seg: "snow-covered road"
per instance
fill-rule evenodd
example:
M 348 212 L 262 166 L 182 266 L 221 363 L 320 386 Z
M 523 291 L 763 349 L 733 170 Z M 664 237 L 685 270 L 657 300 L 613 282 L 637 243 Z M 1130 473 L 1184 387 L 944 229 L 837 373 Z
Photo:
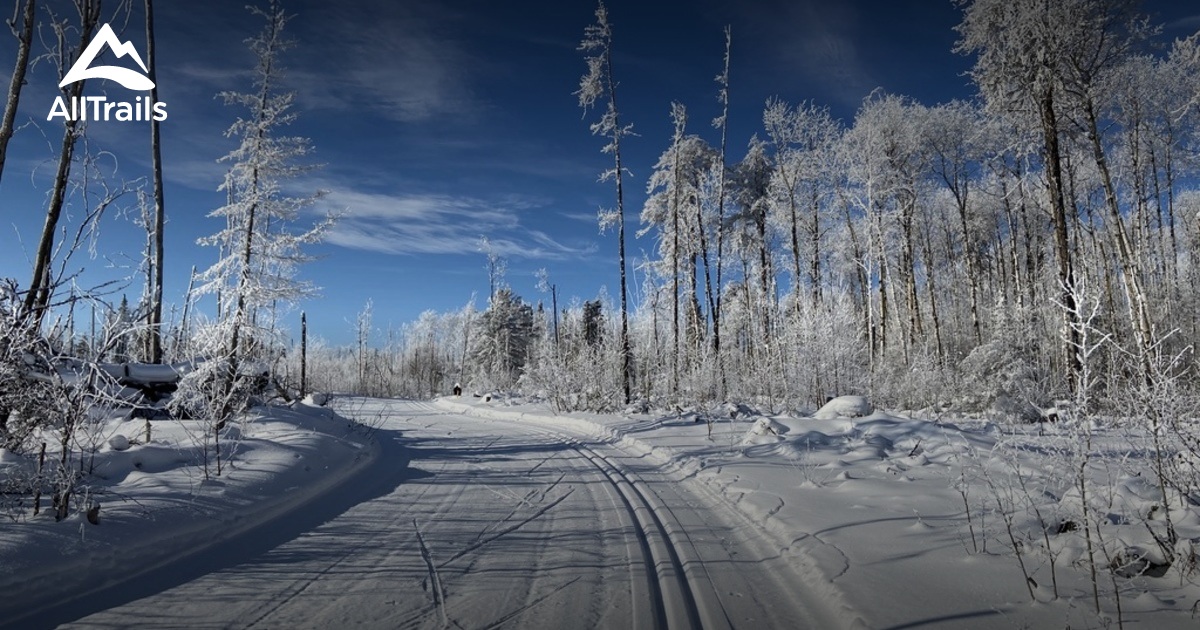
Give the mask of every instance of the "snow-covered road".
M 837 627 L 837 616 L 805 588 L 795 564 L 750 521 L 703 486 L 597 435 L 545 421 L 466 417 L 425 403 L 373 400 L 343 402 L 339 413 L 378 423 L 382 454 L 349 484 L 349 490 L 313 504 L 266 529 L 216 545 L 182 569 L 176 565 L 65 605 L 56 616 L 70 627 L 240 628 L 325 627 L 446 627 L 482 628 Z

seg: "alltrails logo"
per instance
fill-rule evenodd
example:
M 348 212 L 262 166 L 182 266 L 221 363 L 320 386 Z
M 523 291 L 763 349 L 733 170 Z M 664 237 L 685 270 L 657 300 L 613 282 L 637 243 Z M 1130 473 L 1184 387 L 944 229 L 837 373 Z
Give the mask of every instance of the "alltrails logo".
M 72 83 L 88 79 L 107 79 L 115 82 L 130 90 L 145 91 L 154 88 L 155 84 L 146 75 L 127 68 L 108 65 L 90 66 L 106 45 L 120 58 L 128 55 L 146 73 L 150 72 L 132 44 L 118 39 L 110 26 L 105 23 L 61 81 L 58 87 L 62 88 Z M 104 96 L 73 97 L 69 105 L 63 96 L 57 96 L 46 121 L 60 116 L 69 121 L 113 121 L 161 121 L 167 119 L 166 102 L 152 102 L 151 97 L 136 97 L 134 102 L 111 102 Z

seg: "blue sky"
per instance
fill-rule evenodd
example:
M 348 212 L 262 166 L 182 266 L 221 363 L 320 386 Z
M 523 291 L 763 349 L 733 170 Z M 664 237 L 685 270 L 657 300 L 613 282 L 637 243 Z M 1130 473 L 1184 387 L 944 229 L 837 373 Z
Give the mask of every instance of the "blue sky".
M 356 314 L 372 299 L 377 328 L 402 325 L 428 309 L 458 309 L 475 294 L 482 308 L 488 285 L 478 239 L 485 234 L 508 261 L 507 282 L 528 301 L 539 300 L 533 273 L 545 267 L 560 290 L 560 304 L 616 290 L 615 241 L 596 228 L 597 209 L 612 205 L 612 185 L 596 183 L 596 175 L 610 165 L 573 95 L 585 65 L 576 47 L 596 8 L 590 1 L 352 0 L 342 3 L 284 0 L 296 46 L 283 57 L 286 87 L 296 91 L 298 119 L 289 132 L 311 138 L 323 168 L 295 183 L 297 190 L 328 190 L 323 207 L 345 215 L 300 275 L 321 287 L 321 297 L 303 302 L 313 333 L 335 343 L 349 343 Z M 974 94 L 965 73 L 972 61 L 951 52 L 960 12 L 949 0 L 844 1 L 782 0 L 655 2 L 609 1 L 621 110 L 639 135 L 626 143 L 628 219 L 636 225 L 650 168 L 669 140 L 671 100 L 688 105 L 692 131 L 718 138 L 707 122 L 719 113 L 713 77 L 720 71 L 725 24 L 733 26 L 730 161 L 739 160 L 751 135 L 759 131 L 762 106 L 769 96 L 828 105 L 836 117 L 848 121 L 863 98 L 877 87 L 931 104 Z M 225 168 L 216 161 L 234 147 L 223 132 L 242 112 L 215 97 L 221 91 L 248 91 L 254 60 L 243 42 L 263 26 L 239 1 L 156 3 L 160 101 L 168 103 L 169 118 L 161 124 L 168 214 L 166 299 L 182 305 L 190 268 L 211 265 L 216 251 L 195 245 L 196 238 L 216 232 L 217 222 L 205 216 L 225 200 L 217 190 Z M 52 68 L 41 63 L 29 77 L 0 190 L 0 274 L 27 283 L 62 125 L 44 121 L 57 90 Z M 94 253 L 80 253 L 66 265 L 84 287 L 132 275 L 145 236 L 132 222 L 137 197 L 128 194 L 123 204 L 130 212 L 109 211 Z M 89 126 L 90 142 L 111 181 L 145 178 L 149 172 L 148 126 L 136 123 L 99 122 Z M 1166 38 L 1200 30 L 1200 8 L 1163 0 L 1145 5 L 1167 25 Z M 7 86 L 15 53 L 13 39 L 0 39 L 0 80 Z M 116 33 L 145 52 L 140 14 Z M 92 80 L 86 92 L 132 101 L 122 87 Z M 108 299 L 138 298 L 140 278 Z M 634 256 L 653 247 L 648 238 L 628 244 Z

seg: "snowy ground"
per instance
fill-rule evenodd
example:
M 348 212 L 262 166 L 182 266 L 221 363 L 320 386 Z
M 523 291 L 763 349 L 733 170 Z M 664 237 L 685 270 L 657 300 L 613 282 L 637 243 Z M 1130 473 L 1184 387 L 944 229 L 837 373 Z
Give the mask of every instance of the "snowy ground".
M 878 412 L 841 401 L 808 417 L 762 418 L 738 409 L 741 419 L 719 418 L 712 425 L 693 415 L 670 418 L 576 414 L 557 417 L 543 406 L 500 400 L 442 399 L 442 407 L 490 418 L 518 418 L 523 422 L 604 436 L 626 452 L 643 453 L 653 465 L 677 472 L 690 483 L 731 505 L 765 531 L 806 577 L 794 590 L 815 592 L 838 613 L 841 626 L 881 628 L 938 627 L 942 628 L 1117 627 L 1118 588 L 1123 622 L 1130 627 L 1200 628 L 1200 574 L 1181 561 L 1163 577 L 1135 576 L 1113 580 L 1103 565 L 1098 575 L 1102 612 L 1096 613 L 1082 531 L 1044 533 L 1027 512 L 1023 495 L 1033 496 L 1046 521 L 1054 522 L 1071 509 L 1075 497 L 1063 447 L 1078 438 L 1070 426 L 999 426 L 983 421 L 936 422 Z M 1145 446 L 1145 437 L 1129 430 L 1092 427 L 1094 451 L 1104 455 L 1107 478 L 1094 482 L 1108 494 L 1099 533 L 1110 549 L 1132 549 L 1157 558 L 1145 523 L 1129 516 L 1154 512 L 1156 490 L 1144 476 L 1145 463 L 1129 463 Z M 1193 554 L 1200 543 L 1200 513 L 1193 507 L 1186 513 L 1174 512 L 1181 548 Z M 1012 513 L 1014 535 L 1030 576 L 1028 587 L 996 500 Z M 1012 461 L 1027 478 L 1025 489 L 1013 482 Z M 962 490 L 973 516 L 968 522 Z M 1097 564 L 1109 564 L 1099 551 Z
M 100 445 L 94 461 L 94 475 L 84 482 L 100 505 L 99 525 L 91 525 L 78 513 L 56 524 L 47 497 L 43 496 L 41 516 L 32 516 L 27 496 L 23 510 L 6 504 L 0 518 L 0 627 L 51 627 L 90 612 L 196 576 L 268 548 L 292 531 L 314 524 L 301 513 L 316 501 L 318 510 L 334 510 L 340 502 L 337 493 L 348 479 L 368 468 L 379 452 L 368 427 L 351 423 L 327 409 L 299 403 L 294 409 L 276 408 L 254 414 L 243 430 L 234 427 L 224 448 L 235 448 L 235 464 L 221 476 L 204 480 L 203 462 L 197 443 L 198 426 L 174 421 L 153 422 L 151 443 L 137 443 L 144 438 L 144 422 L 115 420 L 102 424 L 92 437 Z M 29 463 L 0 448 L 0 475 Z M 133 442 L 126 450 L 115 450 L 123 438 Z
M 159 422 L 154 443 L 119 451 L 102 448 L 95 492 L 102 502 L 101 525 L 18 515 L 0 526 L 0 627 L 150 627 L 752 627 L 1115 627 L 1115 599 L 1107 574 L 1100 574 L 1104 612 L 1095 613 L 1078 531 L 1036 537 L 1023 510 L 1013 523 L 1034 586 L 1027 587 L 1001 518 L 981 508 L 998 496 L 981 481 L 964 483 L 963 471 L 1003 473 L 988 456 L 995 444 L 1016 445 L 1023 471 L 1061 472 L 1053 435 L 1008 431 L 981 422 L 937 423 L 877 413 L 865 417 L 763 418 L 745 412 L 710 424 L 691 417 L 556 415 L 542 406 L 468 398 L 423 403 L 338 398 L 332 410 L 371 426 L 352 425 L 329 410 L 308 406 L 274 411 L 246 428 L 233 468 L 214 481 L 202 482 L 187 433 Z M 1119 578 L 1123 620 L 1131 627 L 1193 628 L 1200 624 L 1198 579 L 1171 568 L 1164 577 Z M 1135 479 L 1113 474 L 1113 515 L 1148 507 L 1126 504 L 1150 492 Z M 1105 540 L 1146 545 L 1137 523 L 1114 520 Z M 1176 516 L 1182 539 L 1200 539 L 1195 512 Z M 134 438 L 139 422 L 105 427 Z M 1100 434 L 1096 440 L 1124 444 L 1129 436 Z M 1038 486 L 1041 497 L 1061 488 L 1048 481 Z M 1053 554 L 1037 552 L 1044 538 Z M 0 452 L 0 467 L 14 460 Z

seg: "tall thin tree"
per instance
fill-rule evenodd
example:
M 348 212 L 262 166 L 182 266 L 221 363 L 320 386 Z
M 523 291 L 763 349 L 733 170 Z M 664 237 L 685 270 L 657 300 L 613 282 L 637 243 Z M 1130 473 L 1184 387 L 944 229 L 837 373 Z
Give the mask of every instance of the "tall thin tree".
M 586 27 L 584 37 L 578 49 L 586 53 L 588 71 L 581 79 L 580 88 L 576 93 L 581 107 L 587 110 L 603 99 L 607 103 L 601 119 L 589 126 L 592 133 L 609 139 L 602 151 L 613 155 L 614 167 L 601 174 L 601 181 L 614 180 L 616 189 L 616 208 L 604 215 L 601 220 L 602 227 L 615 223 L 617 230 L 620 279 L 622 379 L 622 387 L 625 404 L 631 402 L 632 356 L 628 328 L 628 302 L 623 187 L 624 168 L 622 164 L 621 139 L 632 133 L 632 125 L 621 125 L 616 98 L 616 85 L 612 72 L 612 31 L 605 5 L 601 0 L 595 12 L 596 23 Z
M 66 200 L 76 143 L 82 131 L 80 122 L 68 116 L 65 121 L 58 163 L 43 228 L 35 255 L 31 280 L 23 304 L 23 315 L 36 326 L 40 324 L 51 299 L 51 263 L 55 236 Z M 74 0 L 80 21 L 79 42 L 70 58 L 64 53 L 56 57 L 60 77 L 64 76 L 89 43 L 100 18 L 100 0 Z M 64 102 L 73 102 L 82 95 L 85 81 L 80 80 L 62 87 Z M 67 51 L 67 35 L 66 24 L 55 24 L 55 32 L 58 42 L 58 50 Z
M 717 396 L 724 399 L 726 387 L 725 371 L 721 351 L 721 324 L 722 274 L 724 254 L 725 230 L 726 162 L 728 124 L 731 46 L 732 42 L 731 26 L 727 25 L 724 30 L 725 44 L 723 72 L 715 78 L 719 86 L 718 100 L 722 107 L 721 115 L 713 120 L 713 125 L 721 131 L 718 160 L 716 166 L 718 170 L 716 233 L 716 266 L 715 275 L 716 289 L 714 297 L 713 287 L 709 284 L 707 252 L 705 261 L 709 308 L 713 321 L 713 347 L 717 362 L 719 391 Z
M 282 72 L 278 57 L 292 44 L 282 33 L 291 16 L 286 14 L 278 1 L 272 1 L 266 11 L 251 7 L 251 11 L 266 20 L 264 31 L 247 42 L 257 58 L 253 93 L 222 93 L 226 103 L 246 106 L 251 115 L 237 120 L 226 134 L 239 139 L 239 146 L 221 160 L 232 164 L 220 189 L 227 192 L 229 203 L 208 216 L 225 219 L 225 228 L 198 242 L 219 247 L 223 257 L 201 275 L 201 293 L 220 293 L 219 321 L 224 330 L 221 352 L 227 372 L 221 378 L 226 397 L 240 377 L 238 366 L 264 348 L 263 339 L 255 339 L 252 332 L 262 330 L 256 316 L 262 310 L 278 302 L 289 303 L 315 293 L 311 284 L 294 279 L 296 265 L 309 260 L 301 246 L 318 242 L 332 222 L 332 217 L 303 232 L 291 230 L 302 208 L 312 205 L 322 194 L 294 198 L 283 194 L 283 182 L 314 168 L 299 162 L 313 150 L 308 139 L 280 135 L 281 128 L 295 120 L 290 110 L 295 94 L 278 90 Z
M 8 24 L 18 42 L 17 55 L 2 121 L 0 121 L 0 177 L 3 173 L 8 144 L 14 133 L 15 118 L 19 103 L 20 95 L 28 68 L 33 35 L 35 11 L 35 0 L 24 0 L 23 7 L 21 0 L 17 0 L 13 17 Z
M 151 133 L 151 152 L 153 176 L 154 217 L 153 222 L 153 256 L 152 263 L 150 305 L 148 312 L 148 360 L 153 363 L 162 363 L 163 357 L 161 332 L 162 318 L 164 246 L 163 232 L 165 223 L 165 214 L 159 121 L 154 117 L 149 121 Z M 146 61 L 149 77 L 154 84 L 150 91 L 150 103 L 157 103 L 158 93 L 156 69 L 156 52 L 154 31 L 153 0 L 145 0 L 146 34 L 147 38 Z

